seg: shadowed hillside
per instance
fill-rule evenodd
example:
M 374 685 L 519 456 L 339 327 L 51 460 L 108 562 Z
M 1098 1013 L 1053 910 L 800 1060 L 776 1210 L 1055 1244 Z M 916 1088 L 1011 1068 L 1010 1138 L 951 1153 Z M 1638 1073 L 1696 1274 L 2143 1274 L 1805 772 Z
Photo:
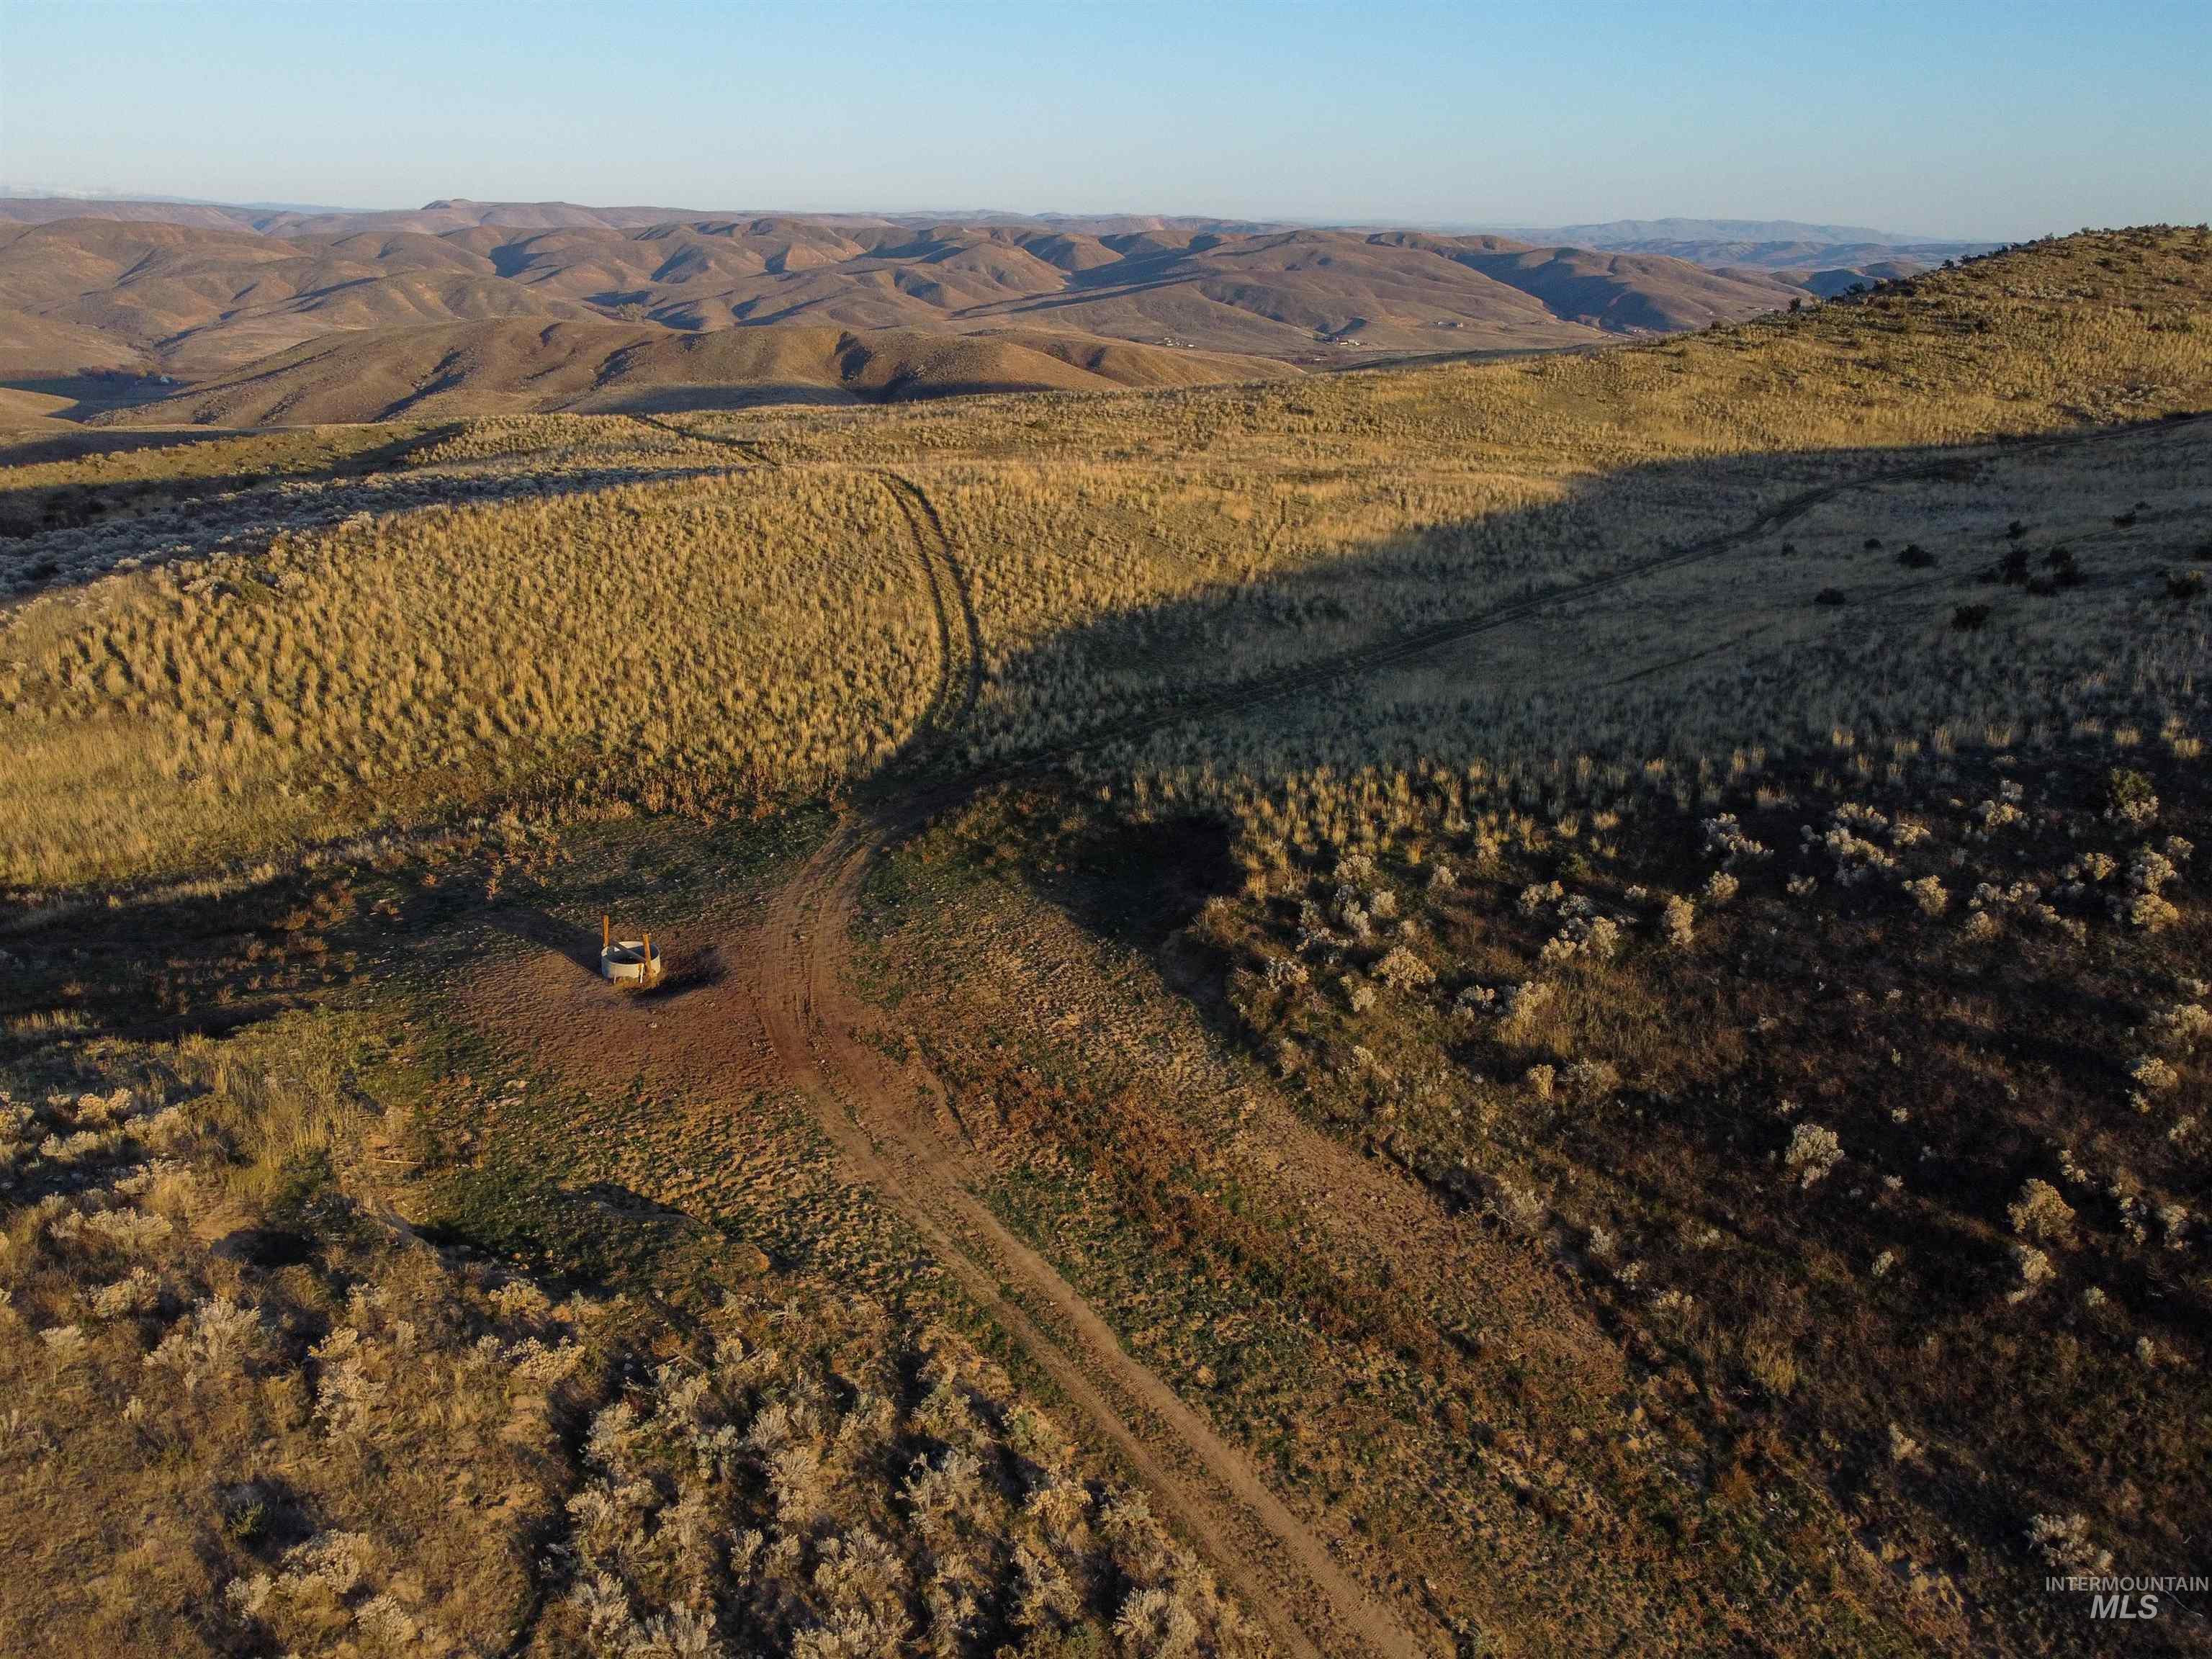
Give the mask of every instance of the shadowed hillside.
M 0 456 L 0 1535 L 33 1571 L 0 1583 L 0 1645 L 123 1653 L 957 1659 L 1415 1659 L 1589 1652 L 1834 1659 L 2212 1654 L 2199 1608 L 2111 1620 L 2054 1576 L 2195 1573 L 2207 1524 L 2212 1002 L 2206 685 L 2212 684 L 2212 237 L 2160 226 L 2038 243 L 1825 305 L 1595 351 L 1067 395 L 897 402 L 902 382 L 1158 373 L 1198 354 L 1072 337 L 555 320 L 439 325 L 413 356 L 343 336 L 200 388 L 222 421 L 390 407 L 392 423 L 243 431 L 42 429 Z M 1621 265 L 1474 238 L 1334 245 L 1259 234 L 1231 243 L 1255 280 L 1382 283 L 1371 256 L 1627 310 Z M 1185 268 L 1208 232 L 978 240 L 959 270 Z M 669 971 L 635 995 L 599 974 L 600 927 L 649 927 Z M 665 413 L 650 404 L 775 381 L 777 405 Z M 394 226 L 369 251 L 442 261 Z

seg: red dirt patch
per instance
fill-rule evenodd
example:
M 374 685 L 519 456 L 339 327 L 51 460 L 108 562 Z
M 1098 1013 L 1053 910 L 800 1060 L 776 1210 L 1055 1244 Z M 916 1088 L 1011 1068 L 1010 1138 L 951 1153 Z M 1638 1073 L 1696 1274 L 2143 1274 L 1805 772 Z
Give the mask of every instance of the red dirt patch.
M 732 961 L 730 925 L 702 921 L 657 936 L 670 966 L 661 984 L 650 993 L 617 988 L 564 941 L 545 942 L 556 930 L 537 917 L 502 914 L 494 924 L 531 940 L 532 949 L 490 966 L 461 991 L 457 1001 L 467 1018 L 488 1034 L 550 1071 L 582 1085 L 642 1079 L 649 1085 L 732 1097 L 781 1080 L 744 961 Z M 587 941 L 596 953 L 596 933 Z

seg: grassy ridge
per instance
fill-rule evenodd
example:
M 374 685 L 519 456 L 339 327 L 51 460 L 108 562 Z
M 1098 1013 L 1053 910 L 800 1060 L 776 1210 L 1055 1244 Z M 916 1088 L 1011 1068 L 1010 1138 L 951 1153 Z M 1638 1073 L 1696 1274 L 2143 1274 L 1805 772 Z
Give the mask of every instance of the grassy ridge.
M 2212 254 L 2199 232 L 2072 238 L 1925 277 L 1861 302 L 1594 357 L 1337 378 L 1321 385 L 1090 399 L 1000 401 L 943 412 L 692 427 L 761 446 L 787 464 L 771 476 L 621 484 L 667 468 L 671 434 L 633 422 L 507 422 L 432 446 L 415 491 L 526 498 L 383 512 L 373 524 L 246 543 L 21 606 L 0 634 L 0 731 L 17 754 L 0 805 L 10 883 L 64 885 L 280 847 L 308 831 L 499 801 L 546 776 L 660 803 L 815 790 L 873 769 L 908 736 L 933 689 L 926 592 L 872 466 L 912 468 L 957 537 L 993 673 L 969 741 L 978 758 L 1060 741 L 1103 720 L 1608 568 L 1693 538 L 1831 469 L 1879 465 L 1887 447 L 1948 444 L 2212 405 Z M 608 487 L 608 441 L 627 429 L 641 447 Z

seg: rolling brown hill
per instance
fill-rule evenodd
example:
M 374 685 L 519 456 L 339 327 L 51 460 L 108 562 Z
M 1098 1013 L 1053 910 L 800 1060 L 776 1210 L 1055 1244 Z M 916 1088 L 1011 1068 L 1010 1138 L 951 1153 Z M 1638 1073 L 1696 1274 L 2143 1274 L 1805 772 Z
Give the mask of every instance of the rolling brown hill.
M 0 372 L 30 374 L 125 367 L 185 376 L 245 362 L 327 332 L 499 316 L 594 317 L 592 308 L 502 279 L 491 261 L 430 238 L 353 238 L 293 242 L 252 231 L 95 220 L 70 220 L 0 229 L 0 340 L 22 337 L 23 352 L 0 360 Z
M 447 417 L 527 411 L 647 412 L 666 409 L 732 408 L 767 403 L 850 404 L 983 392 L 1173 386 L 1279 377 L 1297 371 L 1272 360 L 1177 350 L 1083 337 L 1036 333 L 951 335 L 907 330 L 856 331 L 817 325 L 679 333 L 647 324 L 510 319 L 343 333 L 319 338 L 152 403 L 105 417 L 133 424 L 193 423 L 238 427 L 368 422 L 412 414 Z
M 2129 1659 L 2208 1652 L 2191 1607 L 2142 1632 L 2053 1579 L 2171 1572 L 2209 1532 L 2211 911 L 2203 600 L 2212 473 L 2212 232 L 2161 227 L 2040 243 L 1837 304 L 1622 349 L 1176 392 L 635 418 L 557 416 L 257 432 L 85 429 L 11 446 L 0 535 L 0 1224 L 1 1532 L 0 1653 L 813 1653 L 1400 1659 L 1480 1653 Z M 789 373 L 803 331 L 507 320 L 310 342 L 328 393 L 380 367 L 417 410 L 497 376 L 519 394 L 677 393 L 671 375 Z M 636 997 L 594 975 L 592 921 L 651 927 L 665 976 Z M 1036 337 L 936 333 L 915 349 L 1039 349 Z M 442 352 L 370 366 L 362 349 L 435 335 Z
M 1791 221 L 1671 219 L 1565 226 L 1548 229 L 1513 228 L 1504 233 L 1534 244 L 1557 244 L 1620 254 L 1656 256 L 1703 266 L 1729 276 L 1775 279 L 1820 299 L 1834 298 L 1856 284 L 1869 287 L 1991 251 L 1999 245 L 1987 241 L 1914 240 L 1859 226 L 1807 223 Z
M 1082 389 L 1255 378 L 1279 364 L 1354 363 L 1367 356 L 1541 350 L 1705 325 L 1778 308 L 1805 290 L 1763 270 L 1717 270 L 1657 255 L 1534 246 L 1509 238 L 1285 228 L 1237 222 L 1114 216 L 948 222 L 860 216 L 683 216 L 668 209 L 444 201 L 393 213 L 296 213 L 166 204 L 73 203 L 41 198 L 0 203 L 0 382 L 46 392 L 88 374 L 111 377 L 95 404 L 128 400 L 128 376 L 143 377 L 148 420 L 225 423 L 367 420 L 417 408 L 447 413 L 882 399 L 986 390 Z
M 1023 329 L 1294 361 L 1344 361 L 1347 353 L 1541 349 L 1707 324 L 1777 308 L 1802 291 L 1765 273 L 1712 270 L 1662 257 L 1536 247 L 1507 239 L 1278 228 L 1212 222 L 1126 218 L 968 223 L 817 216 L 672 218 L 665 209 L 444 202 L 403 213 L 301 215 L 174 205 L 174 219 L 143 216 L 173 204 L 70 204 L 42 198 L 0 204 L 0 376 L 36 377 L 121 368 L 207 381 L 337 331 L 375 331 L 502 319 L 620 322 L 692 333 L 781 325 L 971 333 Z

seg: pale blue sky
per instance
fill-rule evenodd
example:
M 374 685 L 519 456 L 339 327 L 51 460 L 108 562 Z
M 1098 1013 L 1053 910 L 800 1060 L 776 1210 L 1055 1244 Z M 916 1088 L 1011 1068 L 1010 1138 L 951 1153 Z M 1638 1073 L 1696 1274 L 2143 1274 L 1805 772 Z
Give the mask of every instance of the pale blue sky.
M 2094 224 L 2212 217 L 2212 0 L 1951 0 L 1531 5 L 1056 3 L 507 4 L 0 0 L 0 184 L 391 207 L 447 195 L 717 208 L 1133 210 L 1358 221 L 1553 223 L 1668 215 L 1800 218 L 1936 235 L 2006 238 Z

